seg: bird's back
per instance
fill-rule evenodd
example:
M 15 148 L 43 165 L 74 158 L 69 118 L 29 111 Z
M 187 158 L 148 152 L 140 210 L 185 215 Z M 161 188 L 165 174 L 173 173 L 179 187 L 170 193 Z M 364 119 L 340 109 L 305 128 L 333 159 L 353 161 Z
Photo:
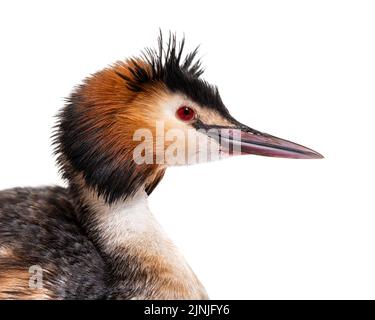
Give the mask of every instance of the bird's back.
M 75 211 L 71 198 L 67 189 L 60 187 L 46 187 L 44 188 L 17 188 L 6 190 L 0 192 L 0 299 L 49 299 L 73 299 L 78 298 L 92 299 L 105 298 L 106 294 L 105 277 L 105 265 L 101 257 L 93 244 L 87 237 L 77 222 Z

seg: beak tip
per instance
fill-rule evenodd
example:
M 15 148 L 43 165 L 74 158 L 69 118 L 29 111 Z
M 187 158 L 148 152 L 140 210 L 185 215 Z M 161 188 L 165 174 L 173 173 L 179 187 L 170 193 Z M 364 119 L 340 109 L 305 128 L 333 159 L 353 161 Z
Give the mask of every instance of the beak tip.
M 321 154 L 315 151 L 311 151 L 313 152 L 306 158 L 309 159 L 324 159 L 325 157 Z

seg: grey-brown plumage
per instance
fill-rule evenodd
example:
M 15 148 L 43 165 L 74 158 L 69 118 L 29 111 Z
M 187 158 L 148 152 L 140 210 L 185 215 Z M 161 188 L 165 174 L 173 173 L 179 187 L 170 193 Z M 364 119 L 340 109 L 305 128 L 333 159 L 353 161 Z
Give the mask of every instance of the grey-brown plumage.
M 18 188 L 0 191 L 0 250 L 4 254 L 0 255 L 0 298 L 14 299 L 19 298 L 33 298 L 72 299 L 96 299 L 105 298 L 108 292 L 106 284 L 106 268 L 105 263 L 95 247 L 77 221 L 77 214 L 72 198 L 67 189 L 60 187 L 47 187 L 43 188 Z M 28 281 L 20 282 L 20 278 L 33 276 L 29 271 L 30 266 L 40 266 L 43 270 L 43 290 L 28 288 Z

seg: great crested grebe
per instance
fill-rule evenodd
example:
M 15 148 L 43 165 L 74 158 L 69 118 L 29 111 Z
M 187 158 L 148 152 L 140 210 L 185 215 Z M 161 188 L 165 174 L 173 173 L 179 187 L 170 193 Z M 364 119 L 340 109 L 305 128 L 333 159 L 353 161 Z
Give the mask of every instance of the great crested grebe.
M 67 188 L 55 186 L 39 188 L 15 188 L 0 192 L 0 299 L 208 299 L 204 288 L 182 256 L 168 238 L 148 209 L 147 198 L 160 181 L 168 165 L 193 163 L 235 154 L 252 154 L 291 158 L 322 158 L 319 153 L 302 146 L 252 129 L 236 121 L 229 113 L 221 99 L 218 90 L 200 78 L 203 71 L 196 57 L 197 50 L 183 56 L 184 40 L 177 44 L 175 36 L 170 36 L 166 46 L 160 34 L 158 50 L 146 49 L 140 57 L 119 62 L 87 78 L 71 95 L 67 103 L 59 114 L 54 136 L 54 143 L 59 167 L 68 184 Z

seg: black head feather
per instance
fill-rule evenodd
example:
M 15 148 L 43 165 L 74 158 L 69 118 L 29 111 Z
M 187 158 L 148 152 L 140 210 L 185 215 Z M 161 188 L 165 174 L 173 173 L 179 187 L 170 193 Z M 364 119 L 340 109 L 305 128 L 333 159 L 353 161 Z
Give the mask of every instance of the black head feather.
M 158 49 L 146 48 L 141 55 L 141 59 L 145 64 L 139 62 L 139 58 L 133 58 L 129 60 L 131 65 L 129 69 L 133 77 L 128 77 L 122 74 L 118 73 L 125 81 L 128 88 L 135 92 L 139 92 L 143 90 L 145 85 L 157 82 L 161 82 L 165 84 L 169 90 L 183 94 L 203 107 L 214 109 L 226 117 L 230 117 L 229 113 L 222 101 L 217 87 L 212 85 L 200 78 L 204 71 L 201 65 L 201 61 L 197 57 L 199 47 L 184 56 L 185 39 L 184 38 L 178 43 L 175 35 L 169 34 L 168 40 L 165 45 L 161 32 L 158 39 Z

